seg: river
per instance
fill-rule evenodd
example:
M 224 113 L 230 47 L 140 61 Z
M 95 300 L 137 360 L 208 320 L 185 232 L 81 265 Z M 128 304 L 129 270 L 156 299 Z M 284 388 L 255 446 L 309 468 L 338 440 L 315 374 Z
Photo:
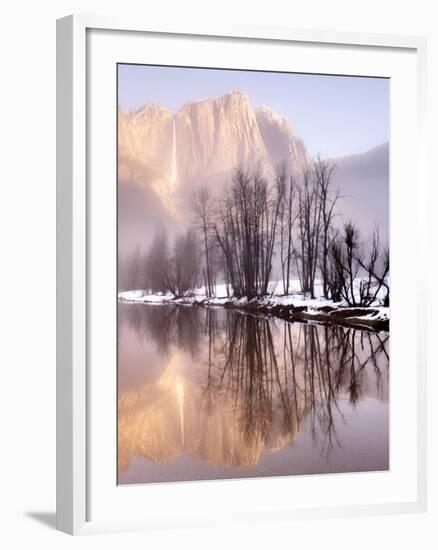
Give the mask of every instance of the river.
M 389 335 L 339 327 L 287 322 L 222 308 L 118 303 L 118 484 L 305 474 L 388 470 L 389 466 Z

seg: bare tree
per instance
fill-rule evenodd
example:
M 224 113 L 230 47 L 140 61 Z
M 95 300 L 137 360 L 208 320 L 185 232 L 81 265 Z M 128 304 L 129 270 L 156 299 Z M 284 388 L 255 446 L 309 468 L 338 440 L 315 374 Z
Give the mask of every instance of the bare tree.
M 354 306 L 360 305 L 357 300 L 355 289 L 355 283 L 360 267 L 359 258 L 361 258 L 359 235 L 358 229 L 352 222 L 348 222 L 344 225 L 342 234 L 335 240 L 331 244 L 330 248 L 331 262 L 334 272 L 334 278 L 337 282 L 339 286 L 339 294 L 349 305 Z M 334 284 L 332 280 L 331 285 Z
M 327 266 L 326 277 L 328 293 L 331 299 L 335 302 L 339 302 L 342 300 L 343 280 L 343 270 L 339 269 L 339 260 L 342 256 L 339 232 L 336 230 L 330 240 L 327 258 Z
M 145 289 L 143 273 L 144 273 L 144 264 L 139 246 L 137 246 L 129 261 L 128 266 L 127 280 L 128 288 L 132 290 L 136 290 Z
M 384 300 L 385 305 L 389 305 L 389 285 L 388 281 L 389 269 L 389 248 L 381 249 L 380 238 L 378 228 L 376 228 L 371 238 L 368 255 L 363 255 L 358 257 L 358 261 L 367 276 L 361 281 L 360 288 L 360 296 L 362 305 L 368 305 L 373 304 L 379 294 L 382 287 L 386 289 L 386 294 Z
M 311 298 L 315 298 L 315 290 L 314 286 L 319 255 L 322 210 L 317 181 L 314 170 L 306 169 L 301 179 L 301 183 L 298 189 L 298 215 L 299 237 L 299 247 L 295 252 L 297 270 L 300 281 L 302 291 L 310 294 Z
M 293 252 L 293 230 L 297 215 L 294 211 L 295 187 L 295 179 L 291 174 L 287 183 L 286 165 L 282 164 L 277 171 L 277 187 L 280 198 L 279 226 L 280 240 L 279 246 L 284 294 L 288 296 L 290 288 L 290 280 Z
M 214 260 L 212 251 L 211 232 L 211 221 L 213 202 L 213 197 L 211 192 L 207 187 L 203 186 L 193 194 L 192 203 L 192 207 L 195 214 L 197 225 L 200 232 L 203 245 L 204 261 L 205 262 L 204 271 L 205 288 L 207 297 L 213 296 L 215 287 L 214 282 Z
M 340 196 L 339 189 L 334 194 L 332 190 L 332 176 L 335 168 L 333 164 L 323 160 L 318 155 L 318 159 L 314 162 L 314 175 L 318 191 L 318 199 L 320 204 L 321 214 L 321 253 L 320 266 L 323 290 L 323 294 L 325 298 L 330 298 L 329 273 L 329 250 L 331 242 L 334 236 L 333 222 L 335 213 L 335 206 Z
M 168 290 L 169 251 L 169 247 L 167 234 L 164 230 L 156 232 L 152 244 L 146 259 L 148 275 L 152 292 L 164 292 Z
M 190 229 L 183 235 L 178 237 L 175 241 L 173 258 L 167 271 L 167 286 L 172 293 L 177 297 L 185 296 L 198 287 L 199 279 L 199 274 L 200 258 L 197 239 L 194 230 Z
M 358 228 L 351 222 L 344 224 L 343 235 L 332 242 L 329 253 L 331 269 L 329 279 L 329 285 L 337 289 L 336 298 L 342 297 L 350 306 L 371 306 L 377 298 L 382 287 L 386 289 L 385 303 L 389 304 L 389 285 L 388 281 L 389 269 L 389 252 L 387 248 L 381 251 L 379 234 L 378 229 L 374 231 L 370 244 L 366 247 L 361 243 Z M 360 273 L 364 276 L 359 277 Z
M 141 281 L 141 288 L 145 290 L 149 294 L 151 290 L 151 284 L 149 268 L 148 263 L 148 255 L 144 253 L 143 253 L 140 260 L 141 264 L 141 275 L 140 273 Z
M 272 262 L 276 242 L 277 228 L 284 191 L 280 184 L 270 188 L 266 179 L 258 172 L 252 174 L 242 169 L 236 169 L 231 185 L 218 205 L 213 230 L 225 260 L 225 277 L 231 286 L 235 296 L 240 297 L 245 296 L 249 298 L 266 295 L 272 271 Z

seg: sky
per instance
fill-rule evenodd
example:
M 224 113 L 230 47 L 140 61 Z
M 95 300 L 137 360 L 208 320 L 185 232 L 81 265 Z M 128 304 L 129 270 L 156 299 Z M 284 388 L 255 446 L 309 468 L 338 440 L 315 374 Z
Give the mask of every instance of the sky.
M 248 95 L 254 108 L 265 104 L 289 120 L 295 134 L 302 139 L 311 157 L 319 154 L 326 159 L 364 152 L 389 140 L 389 79 L 339 76 L 191 68 L 132 65 L 118 65 L 118 102 L 123 111 L 132 111 L 148 103 L 160 103 L 175 113 L 184 103 L 212 97 L 218 97 L 232 90 L 238 90 Z

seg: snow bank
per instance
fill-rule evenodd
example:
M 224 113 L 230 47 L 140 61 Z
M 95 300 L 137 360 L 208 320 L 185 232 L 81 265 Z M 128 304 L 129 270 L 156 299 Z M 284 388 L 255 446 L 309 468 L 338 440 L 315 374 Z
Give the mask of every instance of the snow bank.
M 165 303 L 171 300 L 174 297 L 170 294 L 148 294 L 143 290 L 133 290 L 129 291 L 120 292 L 118 295 L 119 300 L 128 302 L 147 303 Z
M 247 297 L 239 298 L 227 297 L 225 284 L 216 285 L 216 297 L 207 298 L 204 287 L 197 289 L 189 296 L 177 298 L 170 293 L 149 294 L 142 290 L 123 291 L 119 293 L 119 299 L 126 302 L 145 303 L 171 303 L 179 305 L 198 306 L 223 306 L 268 314 L 288 320 L 324 322 L 351 325 L 380 330 L 388 330 L 390 314 L 389 308 L 381 306 L 384 296 L 384 290 L 380 294 L 373 305 L 369 307 L 351 307 L 342 302 L 333 302 L 322 297 L 322 286 L 319 281 L 315 286 L 315 298 L 311 298 L 299 291 L 299 281 L 294 280 L 290 282 L 290 294 L 284 297 L 282 284 L 274 280 L 270 285 L 272 294 L 263 298 L 256 298 L 249 301 Z

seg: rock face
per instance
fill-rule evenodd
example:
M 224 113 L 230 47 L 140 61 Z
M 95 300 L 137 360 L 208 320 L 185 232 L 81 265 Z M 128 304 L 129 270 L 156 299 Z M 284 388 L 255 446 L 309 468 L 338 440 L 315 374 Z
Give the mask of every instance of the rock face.
M 121 183 L 126 181 L 148 186 L 158 194 L 166 206 L 171 209 L 174 195 L 190 193 L 193 188 L 201 184 L 216 185 L 223 183 L 238 165 L 251 168 L 257 167 L 267 176 L 272 176 L 278 163 L 284 162 L 301 170 L 307 161 L 308 157 L 302 142 L 295 137 L 287 121 L 266 107 L 254 110 L 247 96 L 240 92 L 231 92 L 219 98 L 212 98 L 183 105 L 174 116 L 167 108 L 159 105 L 147 105 L 136 111 L 128 114 L 119 110 L 119 179 Z
M 177 145 L 177 157 L 178 173 L 181 183 L 186 183 L 215 178 L 228 173 L 240 163 L 250 166 L 261 164 L 261 168 L 266 171 L 271 169 L 270 160 L 260 132 L 254 110 L 250 104 L 247 96 L 238 92 L 233 92 L 222 97 L 186 104 L 176 113 Z
M 270 107 L 262 106 L 256 110 L 256 116 L 260 132 L 271 162 L 274 167 L 286 162 L 289 168 L 301 173 L 309 161 L 309 157 L 302 141 L 295 136 L 287 119 L 273 112 Z
M 131 113 L 118 112 L 118 156 L 119 206 L 127 205 L 125 209 L 119 208 L 119 242 L 121 254 L 130 252 L 138 243 L 140 233 L 142 246 L 148 246 L 147 237 L 153 234 L 158 224 L 179 226 L 189 215 L 188 201 L 194 189 L 200 185 L 207 185 L 217 192 L 228 182 L 234 169 L 239 165 L 252 169 L 259 168 L 267 177 L 272 177 L 277 166 L 284 162 L 296 172 L 301 172 L 310 160 L 302 141 L 295 135 L 288 121 L 268 107 L 253 108 L 247 96 L 240 92 L 230 92 L 219 98 L 212 98 L 185 104 L 175 114 L 162 105 L 147 105 Z M 381 236 L 386 240 L 388 235 L 389 181 L 389 154 L 388 143 L 363 154 L 335 159 L 334 187 L 340 187 L 343 197 L 338 203 L 343 216 L 339 218 L 339 224 L 351 218 L 360 226 L 364 234 L 370 233 L 376 224 L 381 227 Z
M 303 414 L 303 402 L 298 403 L 285 424 L 279 396 L 274 389 L 273 398 L 277 405 L 267 421 L 268 428 L 264 422 L 255 423 L 248 430 L 248 418 L 245 425 L 245 408 L 240 399 L 229 399 L 222 395 L 215 398 L 208 413 L 205 410 L 205 389 L 183 377 L 185 356 L 178 352 L 172 352 L 169 363 L 160 378 L 152 383 L 147 383 L 138 389 L 122 392 L 118 400 L 118 463 L 119 473 L 123 473 L 135 457 L 141 457 L 156 463 L 170 463 L 184 454 L 196 460 L 206 461 L 212 465 L 234 467 L 249 469 L 258 463 L 263 453 L 276 452 L 293 441 L 298 433 L 298 423 L 297 414 Z
M 167 203 L 170 195 L 170 175 L 172 156 L 173 131 L 174 123 L 172 112 L 160 105 L 147 105 L 133 113 L 127 114 L 118 109 L 118 177 L 120 183 L 138 184 L 150 187 Z

